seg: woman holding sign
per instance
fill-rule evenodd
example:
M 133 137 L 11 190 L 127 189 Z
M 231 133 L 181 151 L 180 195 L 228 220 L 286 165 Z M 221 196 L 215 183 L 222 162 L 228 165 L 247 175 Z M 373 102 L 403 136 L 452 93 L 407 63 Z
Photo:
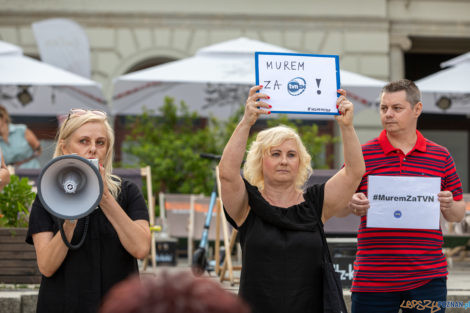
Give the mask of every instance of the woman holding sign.
M 312 171 L 310 164 L 311 159 L 298 135 L 293 129 L 283 126 L 274 127 L 260 132 L 250 148 L 244 168 L 244 178 L 239 174 L 250 129 L 261 114 L 270 114 L 270 106 L 262 100 L 269 99 L 269 95 L 259 92 L 264 86 L 255 86 L 250 89 L 244 115 L 226 146 L 219 166 L 222 194 L 228 221 L 239 231 L 243 254 L 241 279 L 239 292 L 240 296 L 252 306 L 253 312 L 322 312 L 322 239 L 319 227 L 323 227 L 323 223 L 344 208 L 360 182 L 365 169 L 360 143 L 353 127 L 353 104 L 347 99 L 345 90 L 337 90 L 341 95 L 337 100 L 337 105 L 340 115 L 335 117 L 341 131 L 344 153 L 345 165 L 338 173 L 323 184 L 302 189 Z

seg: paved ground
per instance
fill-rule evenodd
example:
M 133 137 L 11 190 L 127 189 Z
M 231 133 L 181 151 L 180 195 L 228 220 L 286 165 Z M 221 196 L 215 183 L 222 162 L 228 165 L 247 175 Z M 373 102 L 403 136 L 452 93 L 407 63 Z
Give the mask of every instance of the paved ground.
M 462 292 L 468 294 L 470 299 L 470 261 L 454 261 L 453 267 L 449 269 L 449 274 L 447 283 L 449 292 Z M 0 284 L 0 292 L 28 292 L 36 290 L 39 287 L 36 285 L 23 285 L 19 286 L 11 285 L 4 285 Z M 157 269 L 157 273 L 161 270 L 168 270 L 172 271 L 189 269 L 188 263 L 186 259 L 180 259 L 176 267 L 159 266 Z M 238 290 L 238 285 L 231 286 L 228 281 L 224 281 L 222 284 L 225 289 L 237 292 Z M 150 267 L 142 274 L 147 275 L 152 275 L 155 273 Z M 217 281 L 219 280 L 213 272 L 210 274 L 205 273 L 205 276 L 210 277 Z M 237 271 L 233 273 L 237 278 L 240 274 Z
M 470 299 L 470 260 L 467 259 L 467 261 L 460 261 L 454 260 L 453 265 L 449 270 L 449 274 L 447 283 L 448 291 L 451 292 L 463 292 L 469 295 L 469 301 Z M 157 272 L 164 269 L 167 270 L 176 270 L 189 269 L 188 263 L 186 259 L 180 259 L 176 267 L 164 267 L 162 266 L 158 267 Z M 231 286 L 229 282 L 225 281 L 223 284 L 224 288 L 230 290 L 237 292 L 238 290 L 238 285 Z M 204 275 L 214 278 L 214 280 L 218 280 L 218 279 L 213 272 L 209 276 L 207 273 Z M 144 273 L 149 275 L 154 272 L 150 268 Z M 234 275 L 239 276 L 239 272 L 234 272 Z
M 35 312 L 35 305 L 37 297 L 37 293 L 38 285 L 0 285 L 0 313 L 31 313 Z M 470 259 L 466 261 L 454 261 L 453 266 L 449 268 L 448 287 L 448 301 L 459 301 L 466 303 L 470 301 Z M 186 259 L 180 259 L 176 267 L 158 267 L 156 273 L 162 270 L 177 271 L 190 270 Z M 223 288 L 234 293 L 238 293 L 238 285 L 231 285 L 226 281 L 222 283 Z M 466 312 L 470 312 L 470 309 L 456 309 L 447 309 L 446 312 L 453 313 Z M 350 292 L 345 290 L 344 295 L 348 307 L 350 307 Z M 147 275 L 155 275 L 155 271 L 149 269 L 142 274 Z M 210 277 L 216 281 L 220 281 L 213 272 L 210 276 L 206 273 L 205 275 Z M 234 275 L 238 276 L 239 272 Z
M 448 291 L 466 291 L 470 295 L 470 261 L 464 262 L 454 262 L 454 266 L 449 269 L 448 284 Z M 470 296 L 469 297 L 468 301 L 470 300 Z

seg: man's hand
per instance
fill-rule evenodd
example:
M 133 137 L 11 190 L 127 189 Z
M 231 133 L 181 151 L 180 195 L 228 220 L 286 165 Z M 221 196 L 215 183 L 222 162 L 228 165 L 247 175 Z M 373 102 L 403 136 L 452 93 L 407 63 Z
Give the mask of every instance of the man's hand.
M 449 222 L 460 222 L 464 218 L 465 214 L 465 202 L 462 200 L 458 201 L 454 201 L 452 192 L 448 191 L 449 190 L 445 190 L 438 193 L 438 200 L 440 203 L 440 209 L 445 219 Z
M 451 208 L 454 201 L 453 199 L 453 195 L 450 191 L 446 190 L 438 193 L 438 200 L 440 203 L 440 209 L 443 214 Z
M 351 210 L 353 214 L 358 216 L 362 216 L 366 215 L 369 208 L 370 208 L 370 204 L 368 199 L 364 193 L 355 193 L 351 199 L 348 204 L 348 206 Z

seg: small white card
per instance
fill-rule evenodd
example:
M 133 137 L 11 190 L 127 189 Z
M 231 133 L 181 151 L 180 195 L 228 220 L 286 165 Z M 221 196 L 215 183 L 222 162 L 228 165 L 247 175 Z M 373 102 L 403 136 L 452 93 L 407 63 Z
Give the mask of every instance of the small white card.
M 368 176 L 368 198 L 370 203 L 370 207 L 367 214 L 367 227 L 390 228 L 436 229 L 439 229 L 440 207 L 437 195 L 440 191 L 441 178 L 437 177 L 414 177 L 392 176 Z
M 322 55 L 282 53 L 260 52 L 255 52 L 256 84 L 265 86 L 260 92 L 268 94 L 271 98 L 268 100 L 264 99 L 262 100 L 272 106 L 271 113 L 320 114 L 338 115 L 338 111 L 336 107 L 336 102 L 338 95 L 337 91 L 340 87 L 340 80 L 339 59 L 337 55 Z

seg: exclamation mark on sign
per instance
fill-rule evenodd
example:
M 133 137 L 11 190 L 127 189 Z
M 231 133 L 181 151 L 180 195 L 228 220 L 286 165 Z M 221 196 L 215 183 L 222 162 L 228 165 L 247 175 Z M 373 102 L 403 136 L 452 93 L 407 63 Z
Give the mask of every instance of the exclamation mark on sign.
M 317 87 L 320 88 L 319 86 L 320 86 L 321 79 L 316 79 Z M 321 90 L 317 90 L 317 94 L 320 95 L 321 94 Z

